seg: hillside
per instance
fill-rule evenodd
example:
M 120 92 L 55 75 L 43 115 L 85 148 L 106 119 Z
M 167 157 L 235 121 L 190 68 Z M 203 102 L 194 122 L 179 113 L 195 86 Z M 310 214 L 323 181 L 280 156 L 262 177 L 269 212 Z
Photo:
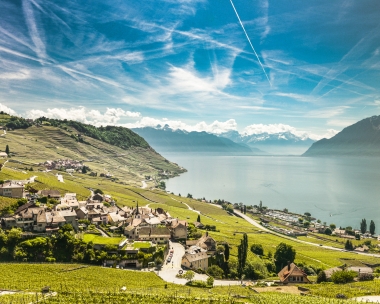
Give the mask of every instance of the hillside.
M 173 130 L 168 127 L 160 128 L 159 129 L 149 127 L 132 129 L 135 132 L 146 139 L 147 141 L 153 148 L 161 153 L 168 152 L 200 152 L 224 154 L 229 154 L 260 155 L 265 154 L 264 152 L 254 148 L 253 149 L 244 144 L 239 144 L 228 139 L 204 132 L 188 132 L 180 130 Z
M 307 156 L 380 156 L 380 116 L 372 116 L 372 117 L 364 119 L 352 125 L 347 127 L 330 139 L 323 139 L 316 142 L 302 155 Z
M 81 161 L 93 171 L 99 173 L 108 173 L 115 178 L 128 184 L 135 184 L 141 187 L 141 181 L 146 176 L 155 176 L 165 171 L 168 177 L 177 175 L 185 170 L 177 165 L 168 161 L 151 148 L 143 138 L 128 129 L 119 127 L 107 127 L 99 128 L 71 121 L 66 121 L 39 119 L 36 124 L 25 128 L 17 128 L 7 132 L 0 137 L 0 148 L 4 151 L 7 144 L 10 149 L 11 155 L 10 162 L 20 162 L 29 168 L 31 165 L 36 171 L 37 164 L 48 160 L 69 159 Z M 2 113 L 0 120 L 0 125 L 6 125 L 11 119 Z

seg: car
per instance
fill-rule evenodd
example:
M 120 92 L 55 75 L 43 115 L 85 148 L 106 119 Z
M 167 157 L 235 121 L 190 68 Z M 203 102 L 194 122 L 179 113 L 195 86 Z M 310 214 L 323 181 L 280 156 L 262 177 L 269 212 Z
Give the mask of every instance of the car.
M 170 262 L 171 261 L 171 257 L 170 256 L 167 260 L 167 262 Z

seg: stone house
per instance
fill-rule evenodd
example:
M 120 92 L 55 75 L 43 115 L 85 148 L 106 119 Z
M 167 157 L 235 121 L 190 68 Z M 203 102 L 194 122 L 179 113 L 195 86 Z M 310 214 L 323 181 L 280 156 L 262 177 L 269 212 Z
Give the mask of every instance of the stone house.
M 157 243 L 161 244 L 168 243 L 168 242 L 170 238 L 170 232 L 168 228 L 164 227 L 142 227 L 139 231 L 139 239 L 142 240 L 152 241 L 153 243 Z
M 182 260 L 181 265 L 185 267 L 185 268 L 197 270 L 197 269 L 201 269 L 205 272 L 208 268 L 208 256 L 206 252 L 200 252 L 200 249 L 199 251 L 192 253 L 186 253 L 182 258 Z
M 187 237 L 187 221 L 183 220 L 173 219 L 168 227 L 170 230 L 172 239 L 176 240 L 181 239 L 186 239 Z

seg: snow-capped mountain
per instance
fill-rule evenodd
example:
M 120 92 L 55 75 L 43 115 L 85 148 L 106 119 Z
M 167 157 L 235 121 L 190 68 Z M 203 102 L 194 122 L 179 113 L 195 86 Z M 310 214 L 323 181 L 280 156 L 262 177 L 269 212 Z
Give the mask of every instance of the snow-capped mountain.
M 218 136 L 227 138 L 237 143 L 241 144 L 245 144 L 251 147 L 257 148 L 265 151 L 271 154 L 284 155 L 292 154 L 293 155 L 300 155 L 306 151 L 315 141 L 311 139 L 306 134 L 302 134 L 301 137 L 290 132 L 283 132 L 271 134 L 270 133 L 250 134 L 241 134 L 237 131 L 229 131 L 224 133 L 218 135 Z

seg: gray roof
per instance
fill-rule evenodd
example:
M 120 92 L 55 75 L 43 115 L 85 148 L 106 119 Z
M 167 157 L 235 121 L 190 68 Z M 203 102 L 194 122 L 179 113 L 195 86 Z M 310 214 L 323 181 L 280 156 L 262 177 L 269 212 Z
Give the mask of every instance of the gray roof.
M 183 259 L 186 259 L 191 263 L 195 261 L 206 259 L 208 258 L 208 256 L 206 252 L 200 252 L 198 253 L 188 253 L 183 256 Z

